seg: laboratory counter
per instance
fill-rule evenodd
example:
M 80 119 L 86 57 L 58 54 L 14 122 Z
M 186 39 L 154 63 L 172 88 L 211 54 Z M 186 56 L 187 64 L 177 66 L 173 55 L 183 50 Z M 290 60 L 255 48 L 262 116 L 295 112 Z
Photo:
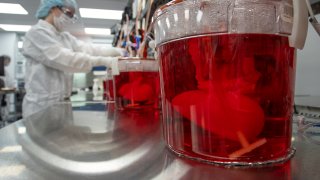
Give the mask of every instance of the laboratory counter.
M 296 153 L 293 159 L 283 164 L 273 166 L 250 168 L 236 167 L 224 167 L 211 165 L 179 157 L 168 149 L 162 139 L 161 125 L 161 112 L 148 110 L 143 112 L 129 111 L 115 112 L 113 103 L 93 102 L 79 104 L 73 102 L 53 105 L 23 120 L 14 123 L 0 130 L 0 180 L 34 180 L 81 179 L 136 180 L 175 180 L 179 179 L 186 180 L 226 179 L 267 180 L 320 180 L 320 174 L 318 166 L 320 160 L 320 134 L 319 123 L 300 117 L 295 117 L 293 128 L 293 144 L 296 149 Z

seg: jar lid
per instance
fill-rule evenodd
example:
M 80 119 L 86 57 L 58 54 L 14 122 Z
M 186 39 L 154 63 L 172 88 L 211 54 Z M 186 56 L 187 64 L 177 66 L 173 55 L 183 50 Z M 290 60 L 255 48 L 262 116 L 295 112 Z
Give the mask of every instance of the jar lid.
M 228 33 L 241 33 L 278 34 L 287 36 L 291 35 L 293 22 L 293 9 L 292 0 L 219 0 L 174 0 L 163 6 L 157 10 L 153 17 L 153 25 L 155 33 L 155 41 L 157 46 L 162 43 L 181 38 L 185 38 L 202 35 Z
M 168 3 L 162 6 L 158 9 L 156 11 L 154 15 L 155 19 L 156 18 L 162 14 L 166 12 L 164 11 L 168 10 L 166 9 L 173 6 L 177 4 L 186 1 L 184 0 L 173 0 Z
M 120 58 L 118 62 L 119 71 L 122 72 L 159 72 L 159 62 L 154 59 L 150 58 L 141 58 L 133 57 L 129 57 L 127 58 Z

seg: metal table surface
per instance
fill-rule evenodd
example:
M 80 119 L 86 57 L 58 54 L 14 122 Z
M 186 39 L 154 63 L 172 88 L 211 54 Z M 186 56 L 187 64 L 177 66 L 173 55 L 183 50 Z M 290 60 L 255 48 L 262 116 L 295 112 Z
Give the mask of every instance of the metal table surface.
M 0 180 L 26 179 L 39 180 L 75 179 L 80 180 L 84 179 L 147 180 L 193 179 L 197 180 L 208 179 L 223 180 L 227 179 L 264 180 L 287 180 L 291 179 L 304 180 L 320 179 L 320 172 L 317 166 L 320 161 L 320 138 L 317 124 L 308 125 L 301 122 L 299 127 L 294 123 L 293 143 L 297 150 L 293 159 L 281 165 L 255 168 L 228 168 L 206 164 L 178 157 L 167 148 L 161 137 L 160 112 L 146 111 L 142 113 L 132 112 L 117 112 L 113 110 L 113 104 L 95 103 L 86 103 L 82 106 L 72 107 L 71 102 L 52 106 L 40 112 L 0 130 Z

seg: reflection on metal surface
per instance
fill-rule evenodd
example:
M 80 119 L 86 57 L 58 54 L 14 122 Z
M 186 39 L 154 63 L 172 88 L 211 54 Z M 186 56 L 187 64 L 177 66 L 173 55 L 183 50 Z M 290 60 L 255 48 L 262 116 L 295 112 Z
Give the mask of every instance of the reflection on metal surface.
M 172 179 L 174 176 L 174 179 L 180 179 L 186 175 L 188 171 L 192 168 L 191 166 L 178 159 L 176 160 L 175 160 L 168 166 L 162 172 L 152 179 L 153 180 L 163 180 Z
M 150 145 L 148 141 L 137 148 L 126 154 L 120 157 L 115 159 L 98 162 L 85 162 L 75 161 L 63 158 L 44 149 L 36 144 L 30 140 L 24 139 L 22 144 L 30 154 L 40 160 L 48 164 L 49 165 L 61 170 L 71 172 L 85 174 L 95 174 L 110 173 L 114 173 L 128 167 L 133 164 L 137 163 L 141 159 L 154 147 Z
M 26 132 L 26 128 L 24 127 L 19 127 L 18 129 L 18 133 L 21 134 L 25 134 Z
M 9 178 L 15 176 L 19 176 L 19 174 L 20 174 L 27 168 L 23 165 L 14 165 L 10 166 L 0 167 L 0 178 Z
M 313 125 L 309 127 L 309 128 L 305 130 L 304 135 L 310 142 L 315 144 L 320 145 L 320 124 L 313 124 Z
M 282 165 L 260 168 L 228 168 L 210 165 L 179 157 L 166 148 L 162 139 L 159 120 L 160 116 L 159 112 L 118 112 L 113 110 L 112 106 L 106 107 L 107 112 L 87 111 L 73 111 L 70 107 L 63 105 L 54 106 L 23 121 L 20 121 L 0 130 L 0 150 L 8 151 L 8 153 L 0 153 L 0 180 L 24 179 L 33 180 L 53 179 L 102 180 L 108 179 L 123 180 L 158 180 L 180 179 L 184 180 L 195 179 L 207 180 L 238 179 L 272 179 L 276 180 L 307 179 L 320 179 L 320 174 L 317 165 L 320 160 L 319 152 L 320 146 L 313 142 L 309 138 L 317 140 L 320 136 L 314 129 L 303 133 L 298 133 L 298 125 L 294 122 L 294 145 L 297 149 L 297 153 L 291 161 Z M 19 134 L 18 129 L 22 127 L 26 133 Z M 303 122 L 309 122 L 308 118 Z
M 161 176 L 158 175 L 157 177 L 165 177 L 162 179 L 166 179 L 199 180 L 209 180 L 213 179 L 216 180 L 235 179 L 233 180 L 242 179 L 248 179 L 252 180 L 259 179 L 264 179 L 268 180 L 272 179 L 279 180 L 277 179 L 286 180 L 291 180 L 292 178 L 292 164 L 289 162 L 282 164 L 273 166 L 269 166 L 261 168 L 245 167 L 235 167 L 229 168 L 221 166 L 214 165 L 210 165 L 191 160 L 186 159 L 178 157 L 173 153 L 168 151 L 167 153 L 164 153 L 165 163 L 161 172 Z
M 106 116 L 108 116 L 108 113 L 104 112 L 100 112 L 98 111 L 96 112 L 80 111 L 73 115 L 73 124 L 79 127 L 87 127 L 88 133 L 93 134 L 100 134 L 105 133 L 114 129 L 115 123 L 115 121 L 108 121 L 106 120 Z
M 297 125 L 298 131 L 298 132 L 303 133 L 308 129 L 311 127 L 318 127 L 318 128 L 320 127 L 320 123 L 318 119 L 314 119 L 308 118 L 307 120 L 304 116 L 298 115 L 299 116 L 294 116 L 293 119 L 293 123 Z
M 271 166 L 274 166 L 278 164 L 283 164 L 285 163 L 293 157 L 295 156 L 296 150 L 295 148 L 291 148 L 287 151 L 287 155 L 283 157 L 277 159 L 265 161 L 250 163 L 236 162 L 230 162 L 212 161 L 206 160 L 198 158 L 189 157 L 181 153 L 177 152 L 173 149 L 171 150 L 175 153 L 181 157 L 182 157 L 196 161 L 201 162 L 207 163 L 211 165 L 215 165 L 220 166 L 227 168 L 233 168 L 231 167 L 237 168 L 241 168 L 239 167 L 245 168 L 254 167 L 259 168 Z
M 114 111 L 113 106 L 104 107 L 109 111 L 79 111 L 73 112 L 71 104 L 61 104 L 47 108 L 45 111 L 37 113 L 27 118 L 23 121 L 23 125 L 16 125 L 18 132 L 23 126 L 27 132 L 23 134 L 18 133 L 17 139 L 25 151 L 39 163 L 56 170 L 64 172 L 89 175 L 100 174 L 116 174 L 120 177 L 122 171 L 135 170 L 137 173 L 150 165 L 145 157 L 152 157 L 157 158 L 162 151 L 163 144 L 152 140 L 160 137 L 159 112 L 152 111 L 141 113 L 133 111 L 125 112 Z M 147 136 L 141 136 L 142 133 Z
M 295 124 L 296 122 L 298 133 L 300 137 L 305 139 L 312 143 L 319 145 L 320 145 L 320 123 L 318 119 L 312 121 L 311 119 L 311 122 L 309 117 L 308 121 L 304 116 L 295 116 L 294 119 Z
M 22 147 L 20 146 L 8 146 L 6 147 L 5 147 L 1 149 L 0 150 L 0 154 L 3 153 L 9 153 L 18 152 L 22 150 Z

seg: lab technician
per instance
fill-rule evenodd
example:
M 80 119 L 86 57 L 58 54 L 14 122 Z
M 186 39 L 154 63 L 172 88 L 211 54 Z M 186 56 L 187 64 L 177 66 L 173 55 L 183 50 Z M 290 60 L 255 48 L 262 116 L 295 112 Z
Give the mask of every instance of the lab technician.
M 1 75 L 3 75 L 4 76 L 0 76 L 1 83 L 0 87 L 2 88 L 6 88 L 8 90 L 15 90 L 16 86 L 16 84 L 15 80 L 11 75 L 9 72 L 9 69 L 8 69 L 11 62 L 11 57 L 7 55 L 4 55 L 0 56 L 1 65 L 3 65 L 3 66 L 1 70 Z M 15 95 L 11 93 L 7 94 L 5 93 L 1 93 L 0 96 L 0 105 L 1 110 L 0 115 L 1 115 L 0 119 L 5 119 L 2 117 L 8 117 L 10 111 L 9 106 L 10 99 Z
M 72 87 L 73 73 L 78 72 L 90 72 L 93 66 L 105 66 L 111 68 L 113 74 L 118 74 L 118 56 L 123 55 L 123 50 L 115 48 L 106 48 L 91 45 L 77 39 L 68 32 L 68 27 L 76 21 L 77 4 L 75 0 L 42 0 L 35 16 L 39 19 L 37 24 L 32 27 L 26 34 L 22 52 L 26 59 L 26 65 L 25 84 L 26 94 L 23 101 L 23 116 L 26 117 L 54 103 L 66 100 L 71 96 Z
M 4 68 L 3 66 L 4 72 L 4 76 L 0 78 L 3 79 L 4 83 L 4 87 L 13 89 L 17 86 L 14 84 L 16 84 L 14 79 L 9 72 L 8 68 L 11 62 L 11 57 L 7 55 L 4 55 L 0 56 L 0 61 L 4 61 L 0 64 L 3 64 Z

